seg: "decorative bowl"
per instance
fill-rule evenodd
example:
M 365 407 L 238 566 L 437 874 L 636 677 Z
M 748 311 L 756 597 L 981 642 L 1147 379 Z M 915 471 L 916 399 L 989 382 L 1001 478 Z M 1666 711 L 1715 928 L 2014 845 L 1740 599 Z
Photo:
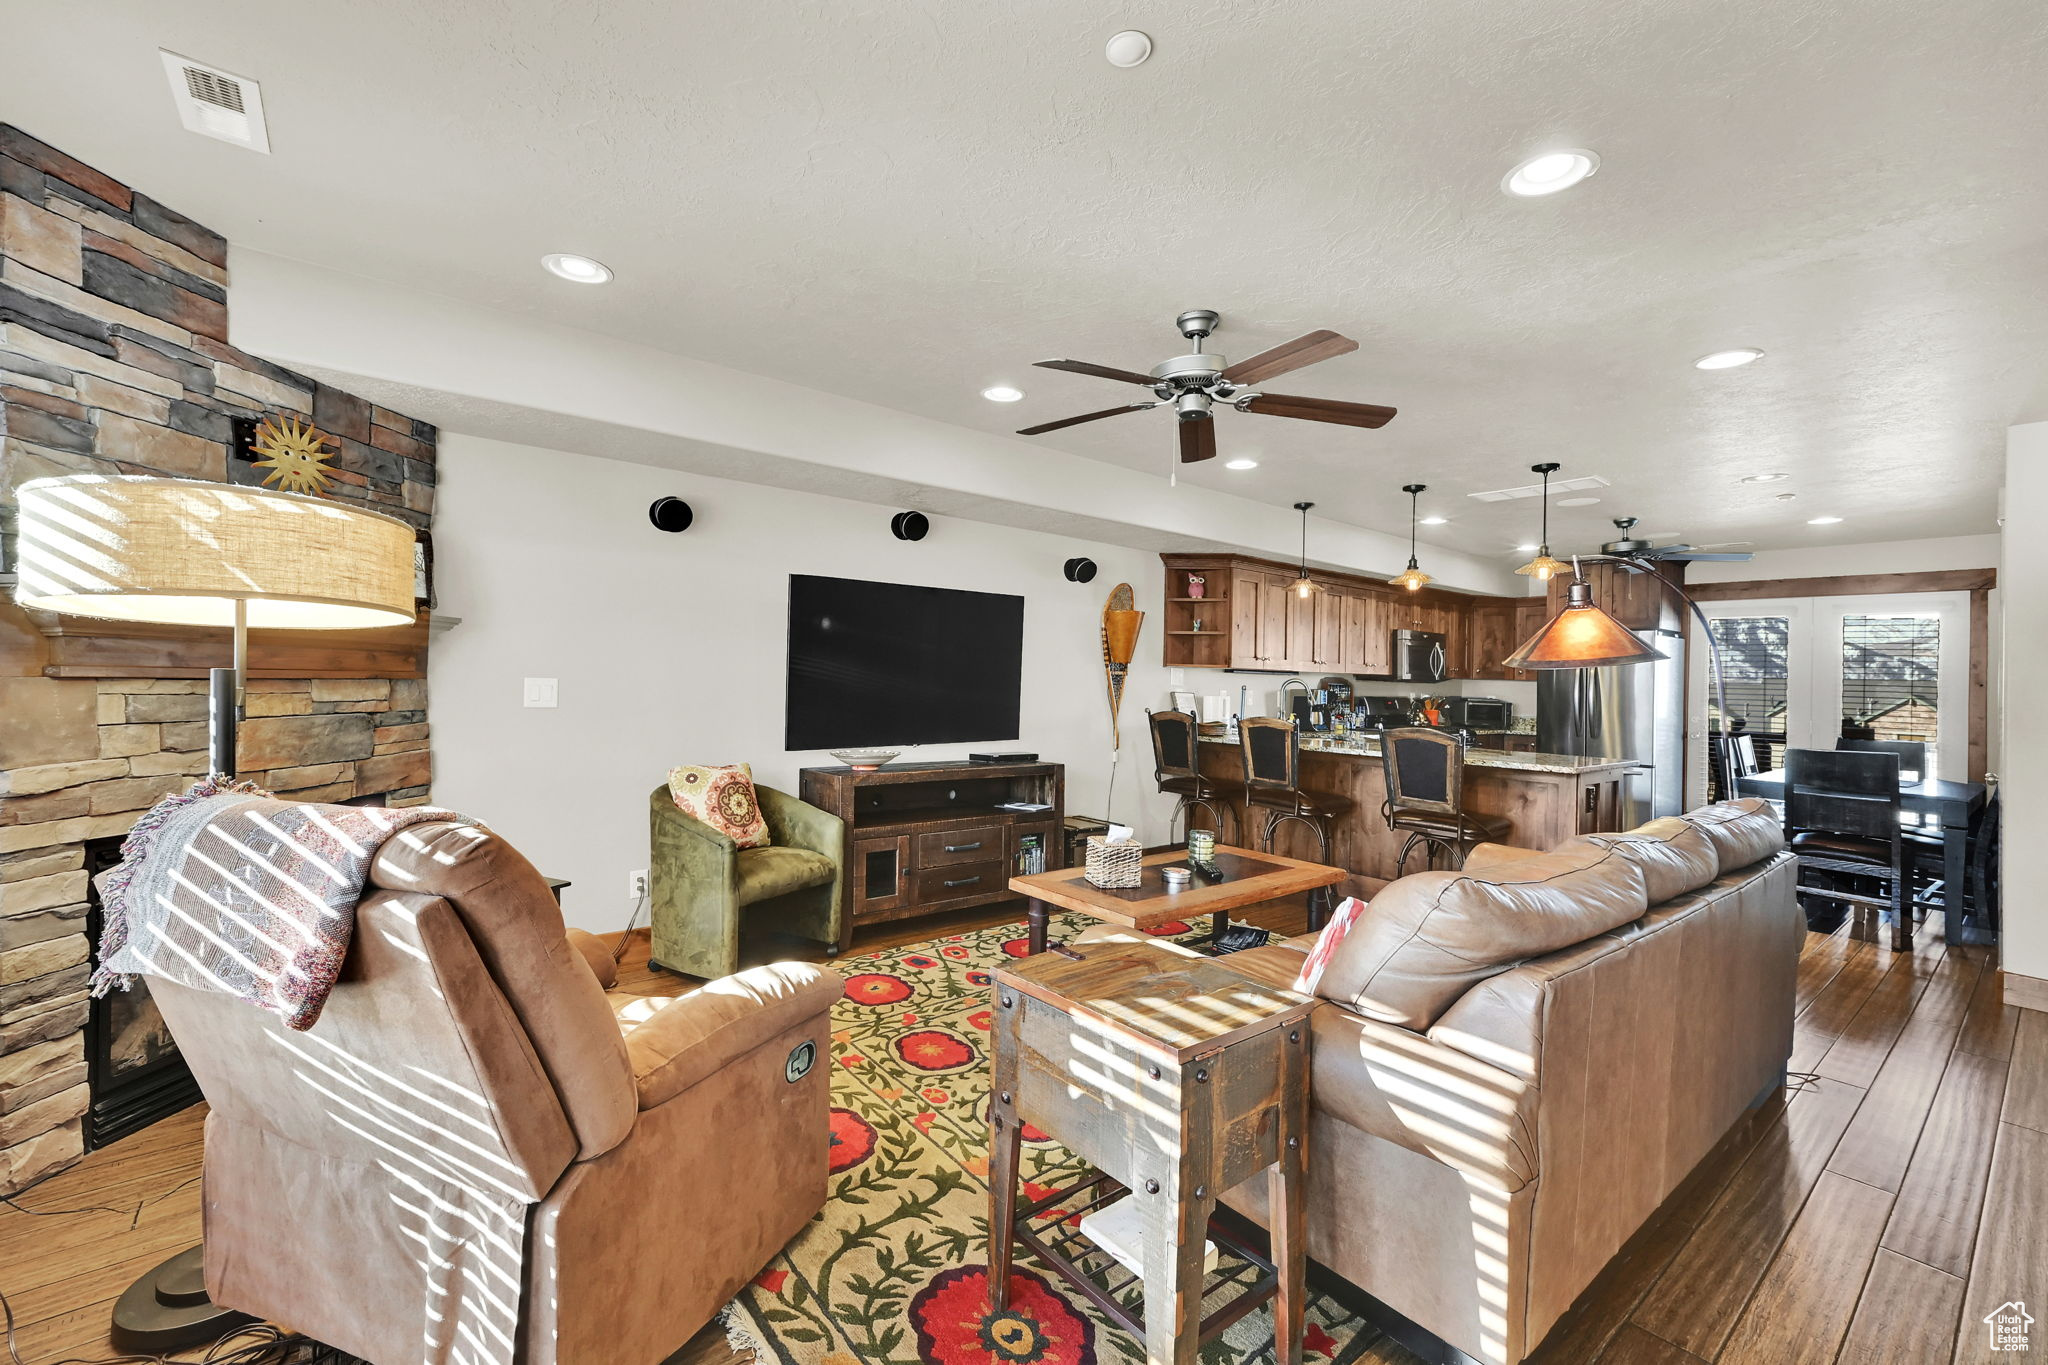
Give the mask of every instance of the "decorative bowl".
M 855 771 L 871 771 L 880 768 L 899 756 L 902 750 L 889 748 L 860 748 L 828 751 L 831 756 Z

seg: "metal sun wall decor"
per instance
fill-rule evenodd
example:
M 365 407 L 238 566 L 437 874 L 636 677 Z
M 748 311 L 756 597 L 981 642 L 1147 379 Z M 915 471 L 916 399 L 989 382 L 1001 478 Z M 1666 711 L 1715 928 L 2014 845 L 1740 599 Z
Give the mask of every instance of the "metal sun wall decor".
M 1120 749 L 1120 709 L 1130 662 L 1134 658 L 1144 613 L 1135 609 L 1134 593 L 1128 583 L 1120 583 L 1110 592 L 1102 613 L 1101 640 L 1114 747 Z
M 266 418 L 257 425 L 251 449 L 257 457 L 252 463 L 269 470 L 263 481 L 265 485 L 289 492 L 317 495 L 325 494 L 333 473 L 325 462 L 339 451 L 338 443 L 315 427 L 288 414 L 275 418 Z

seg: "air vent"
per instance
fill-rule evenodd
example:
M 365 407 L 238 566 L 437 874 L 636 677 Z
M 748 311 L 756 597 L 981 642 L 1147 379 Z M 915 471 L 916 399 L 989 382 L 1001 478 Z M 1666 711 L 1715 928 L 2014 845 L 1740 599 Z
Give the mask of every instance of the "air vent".
M 1504 489 L 1475 492 L 1467 495 L 1475 500 L 1491 502 L 1540 497 L 1545 490 L 1541 482 Z M 1567 479 L 1552 479 L 1548 490 L 1553 494 L 1609 487 L 1610 481 L 1600 476 L 1583 476 Z
M 263 115 L 261 91 L 254 81 L 164 50 L 160 51 L 181 121 L 185 129 L 266 154 L 270 149 Z

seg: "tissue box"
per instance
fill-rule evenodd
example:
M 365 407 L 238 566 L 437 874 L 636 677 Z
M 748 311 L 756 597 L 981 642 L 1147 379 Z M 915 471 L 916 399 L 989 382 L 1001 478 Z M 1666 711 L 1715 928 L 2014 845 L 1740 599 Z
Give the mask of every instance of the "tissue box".
M 1110 839 L 1090 835 L 1085 842 L 1084 876 L 1091 884 L 1104 889 L 1125 889 L 1138 887 L 1142 880 L 1143 845 L 1135 839 Z

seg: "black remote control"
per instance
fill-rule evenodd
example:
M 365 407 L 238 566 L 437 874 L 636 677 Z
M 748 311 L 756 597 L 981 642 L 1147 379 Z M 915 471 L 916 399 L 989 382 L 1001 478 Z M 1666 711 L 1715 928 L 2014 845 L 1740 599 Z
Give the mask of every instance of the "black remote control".
M 1193 873 L 1211 884 L 1221 883 L 1225 878 L 1224 873 L 1212 863 L 1204 863 L 1190 860 L 1188 865 Z

